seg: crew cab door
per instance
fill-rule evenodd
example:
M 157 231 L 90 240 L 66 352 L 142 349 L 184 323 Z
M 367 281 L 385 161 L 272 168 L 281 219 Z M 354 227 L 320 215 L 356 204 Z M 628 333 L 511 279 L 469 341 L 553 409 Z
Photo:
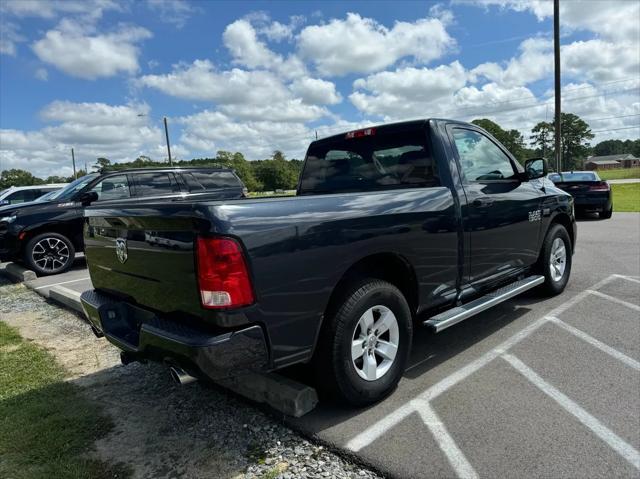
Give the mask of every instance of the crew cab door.
M 456 154 L 466 200 L 462 207 L 465 238 L 469 245 L 469 277 L 466 282 L 476 285 L 500 279 L 534 263 L 537 259 L 538 253 L 542 192 L 533 183 L 521 180 L 521 168 L 499 144 L 481 130 L 463 126 L 453 126 L 448 130 Z

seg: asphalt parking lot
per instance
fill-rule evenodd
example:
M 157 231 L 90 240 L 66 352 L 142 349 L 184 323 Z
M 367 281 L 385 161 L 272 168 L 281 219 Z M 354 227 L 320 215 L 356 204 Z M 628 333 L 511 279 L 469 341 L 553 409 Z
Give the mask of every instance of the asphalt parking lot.
M 548 477 L 640 477 L 640 256 L 640 214 L 616 213 L 610 221 L 581 220 L 571 280 L 564 295 L 546 300 L 532 293 L 518 297 L 436 335 L 422 329 L 417 330 L 411 362 L 396 392 L 381 403 L 364 410 L 347 409 L 335 404 L 320 404 L 313 412 L 299 419 L 286 420 L 294 428 L 335 447 L 388 476 L 401 478 Z M 81 259 L 75 269 L 63 275 L 35 280 L 29 286 L 44 290 L 54 284 L 81 292 L 91 286 Z

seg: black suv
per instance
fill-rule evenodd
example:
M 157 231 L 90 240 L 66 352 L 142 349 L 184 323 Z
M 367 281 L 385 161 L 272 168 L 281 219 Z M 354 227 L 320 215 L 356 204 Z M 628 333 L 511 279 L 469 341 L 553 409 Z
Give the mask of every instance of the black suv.
M 0 261 L 22 260 L 39 275 L 57 274 L 66 271 L 73 263 L 76 252 L 84 250 L 82 235 L 84 208 L 91 204 L 116 207 L 123 202 L 129 203 L 133 200 L 144 202 L 181 200 L 185 198 L 198 198 L 215 200 L 238 199 L 246 195 L 244 184 L 232 170 L 221 168 L 146 168 L 93 173 L 80 178 L 48 197 L 47 201 L 32 202 L 0 208 Z

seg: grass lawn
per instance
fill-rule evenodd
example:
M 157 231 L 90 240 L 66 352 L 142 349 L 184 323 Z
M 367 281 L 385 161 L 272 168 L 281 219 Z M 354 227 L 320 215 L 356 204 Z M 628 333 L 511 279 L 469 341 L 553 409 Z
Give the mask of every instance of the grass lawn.
M 635 168 L 624 168 L 608 170 L 598 170 L 597 173 L 601 179 L 606 180 L 617 179 L 640 178 L 640 166 Z
M 628 184 L 615 184 L 611 185 L 613 199 L 614 211 L 619 212 L 640 212 L 640 183 L 632 183 Z
M 85 398 L 77 386 L 63 381 L 64 371 L 50 354 L 21 338 L 16 331 L 0 321 L 0 477 L 16 479 L 49 478 L 101 478 L 126 477 L 130 474 L 124 468 L 107 464 L 89 457 L 95 440 L 105 435 L 112 427 L 109 418 L 103 415 L 98 405 Z

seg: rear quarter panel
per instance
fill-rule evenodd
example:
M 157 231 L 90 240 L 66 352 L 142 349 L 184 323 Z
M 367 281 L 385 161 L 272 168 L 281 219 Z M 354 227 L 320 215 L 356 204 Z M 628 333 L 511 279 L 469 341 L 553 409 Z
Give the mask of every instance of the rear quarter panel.
M 233 236 L 239 239 L 247 251 L 257 298 L 257 304 L 246 312 L 248 318 L 265 323 L 272 343 L 275 366 L 309 357 L 327 304 L 334 287 L 349 268 L 360 259 L 382 252 L 397 253 L 413 266 L 418 282 L 422 304 L 455 288 L 458 260 L 457 224 L 452 194 L 447 187 L 430 188 L 406 189 L 370 193 L 355 193 L 254 200 L 212 205 L 200 204 L 195 206 L 199 216 L 212 219 L 211 233 Z

